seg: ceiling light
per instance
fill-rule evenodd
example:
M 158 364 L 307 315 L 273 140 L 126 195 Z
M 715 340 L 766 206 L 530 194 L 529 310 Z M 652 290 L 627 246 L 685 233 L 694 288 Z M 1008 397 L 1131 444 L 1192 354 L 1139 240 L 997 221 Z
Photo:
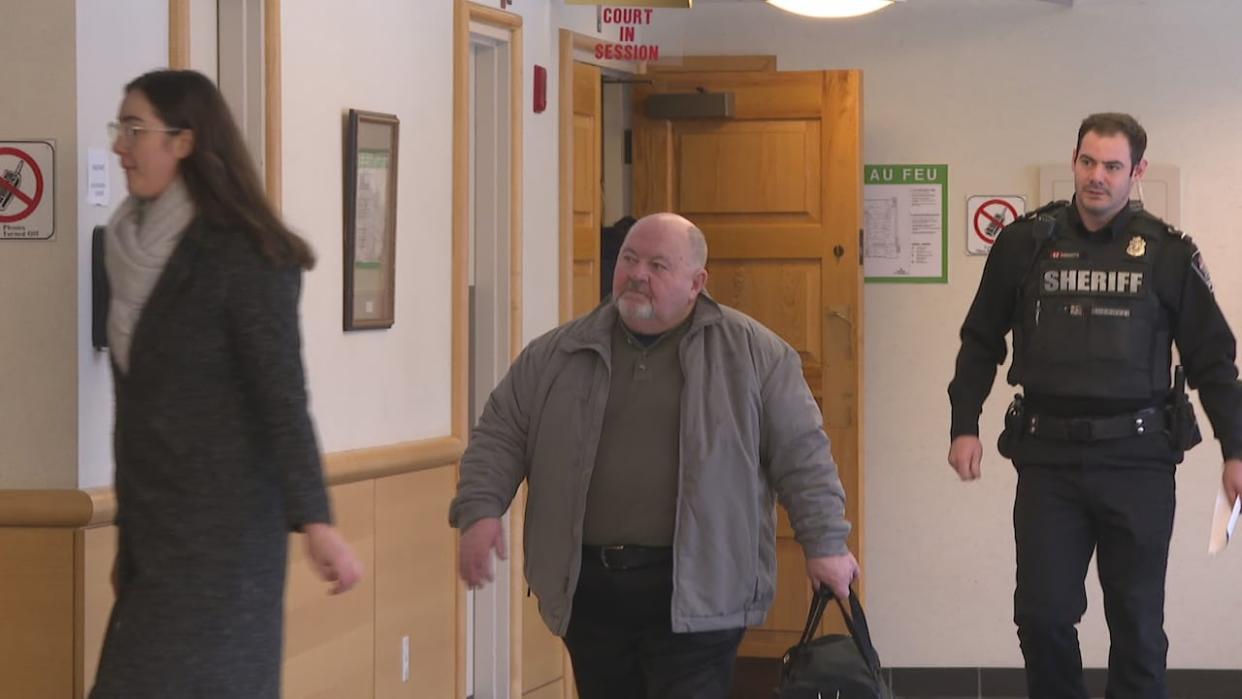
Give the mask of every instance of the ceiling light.
M 859 16 L 883 9 L 894 2 L 903 0 L 765 0 L 770 4 L 782 10 L 799 15 L 817 18 L 838 18 Z

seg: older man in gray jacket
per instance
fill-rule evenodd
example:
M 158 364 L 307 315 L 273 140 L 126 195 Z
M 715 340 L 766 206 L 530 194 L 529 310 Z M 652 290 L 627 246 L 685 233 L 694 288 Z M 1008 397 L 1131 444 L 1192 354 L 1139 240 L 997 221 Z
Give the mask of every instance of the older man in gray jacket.
M 524 478 L 529 482 L 525 524 L 525 573 L 547 627 L 566 640 L 582 699 L 722 699 L 727 696 L 735 656 L 745 627 L 762 624 L 775 592 L 775 497 L 786 509 L 806 559 L 810 581 L 844 597 L 859 568 L 845 541 L 851 527 L 844 517 L 844 495 L 819 412 L 805 382 L 797 352 L 756 321 L 705 295 L 707 246 L 702 232 L 682 216 L 666 213 L 644 217 L 629 230 L 616 267 L 611 301 L 531 342 L 492 393 L 462 461 L 458 493 L 450 508 L 450 524 L 461 529 L 460 575 L 473 589 L 492 579 L 492 552 L 505 556 L 501 519 Z

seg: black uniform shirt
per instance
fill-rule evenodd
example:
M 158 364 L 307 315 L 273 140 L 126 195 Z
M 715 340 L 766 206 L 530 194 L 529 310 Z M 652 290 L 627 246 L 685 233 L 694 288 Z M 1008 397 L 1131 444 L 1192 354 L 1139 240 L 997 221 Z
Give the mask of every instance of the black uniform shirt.
M 1242 389 L 1235 364 L 1236 341 L 1213 295 L 1208 276 L 1197 248 L 1190 239 L 1171 232 L 1154 265 L 1154 283 L 1167 327 L 1171 329 L 1190 387 L 1197 389 L 1226 457 L 1242 456 Z M 956 373 L 948 388 L 952 408 L 951 437 L 978 434 L 978 416 L 993 384 L 997 367 L 1007 358 L 1006 334 L 1010 332 L 1021 287 L 1040 247 L 1034 235 L 1035 219 L 1026 217 L 1002 230 L 986 261 L 981 283 L 961 330 L 961 346 L 956 363 Z M 1031 412 L 1069 416 L 1107 416 L 1133 411 L 1164 401 L 1163 394 L 1137 404 L 1133 401 L 1027 395 Z M 1080 236 L 1103 245 L 1124 233 L 1137 212 L 1127 206 L 1099 231 L 1088 231 L 1072 201 L 1067 208 L 1068 230 L 1057 230 L 1057 235 Z

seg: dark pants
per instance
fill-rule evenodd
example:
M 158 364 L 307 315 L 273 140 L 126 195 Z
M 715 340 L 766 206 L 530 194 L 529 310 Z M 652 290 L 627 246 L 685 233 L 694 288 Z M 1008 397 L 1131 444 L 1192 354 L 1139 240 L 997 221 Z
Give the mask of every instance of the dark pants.
M 1167 642 L 1163 629 L 1165 575 L 1175 507 L 1175 482 L 1172 468 L 1164 469 L 1020 465 L 1014 512 L 1017 564 L 1015 621 L 1025 662 L 1030 699 L 1087 699 L 1076 627 L 1086 609 L 1085 576 L 1094 550 L 1111 641 L 1106 698 L 1111 699 L 1167 699 L 1168 693 L 1165 678 Z
M 668 562 L 630 570 L 608 570 L 596 556 L 584 555 L 581 574 L 575 593 L 569 627 L 564 640 L 571 657 L 580 699 L 725 699 L 728 695 L 735 656 L 745 629 L 741 628 L 697 633 L 673 633 L 671 629 L 672 563 Z

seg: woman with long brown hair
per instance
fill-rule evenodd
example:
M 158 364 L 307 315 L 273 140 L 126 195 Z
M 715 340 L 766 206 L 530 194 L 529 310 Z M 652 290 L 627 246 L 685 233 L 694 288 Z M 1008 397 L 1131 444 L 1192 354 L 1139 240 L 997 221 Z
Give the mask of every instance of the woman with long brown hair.
M 144 74 L 126 86 L 117 122 L 110 126 L 130 194 L 114 214 L 105 237 L 105 263 L 109 284 L 107 334 L 112 355 L 116 406 L 114 442 L 119 543 L 112 581 L 117 594 L 91 699 L 162 697 L 279 698 L 288 531 L 303 531 L 311 566 L 340 593 L 360 579 L 362 565 L 333 526 L 315 433 L 308 410 L 297 307 L 303 271 L 315 263 L 310 247 L 283 224 L 262 192 L 260 180 L 221 94 L 207 77 L 192 71 L 158 71 Z

